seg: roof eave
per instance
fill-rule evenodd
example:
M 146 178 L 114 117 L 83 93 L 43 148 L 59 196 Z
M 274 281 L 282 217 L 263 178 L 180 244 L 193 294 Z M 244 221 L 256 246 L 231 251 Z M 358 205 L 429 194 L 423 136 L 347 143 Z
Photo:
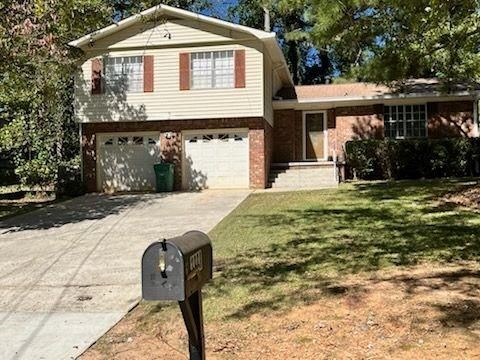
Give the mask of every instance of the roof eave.
M 106 27 L 86 35 L 76 40 L 69 42 L 68 45 L 74 47 L 81 48 L 89 44 L 93 41 L 101 39 L 137 23 L 143 18 L 158 13 L 162 14 L 163 13 L 184 18 L 202 21 L 210 24 L 228 28 L 234 30 L 241 32 L 248 33 L 262 40 L 275 37 L 275 33 L 271 33 L 232 23 L 222 20 L 169 6 L 161 4 L 146 10 L 138 14 L 129 17 L 115 24 L 110 25 Z
M 332 104 L 342 104 L 357 102 L 387 101 L 391 101 L 409 99 L 427 99 L 450 98 L 461 98 L 474 99 L 480 95 L 480 92 L 476 91 L 465 91 L 450 94 L 446 94 L 438 92 L 423 94 L 416 93 L 408 94 L 393 94 L 383 95 L 367 96 L 333 97 L 327 97 L 303 99 L 274 100 L 273 104 L 275 109 L 284 109 L 299 106 L 310 106 Z

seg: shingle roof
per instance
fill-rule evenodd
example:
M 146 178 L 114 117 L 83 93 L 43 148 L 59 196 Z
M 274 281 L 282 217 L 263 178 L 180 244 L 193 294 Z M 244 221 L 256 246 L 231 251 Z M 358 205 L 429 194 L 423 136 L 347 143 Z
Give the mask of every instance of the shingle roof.
M 369 97 L 402 94 L 430 94 L 444 92 L 445 90 L 442 83 L 435 79 L 413 79 L 407 81 L 400 86 L 394 87 L 388 87 L 384 85 L 379 85 L 372 83 L 358 83 L 336 84 L 297 86 L 293 89 L 283 89 L 279 92 L 278 96 L 284 99 L 313 100 L 313 99 L 359 97 Z M 451 87 L 450 92 L 459 92 L 471 90 L 480 90 L 480 85 L 462 84 L 456 84 Z

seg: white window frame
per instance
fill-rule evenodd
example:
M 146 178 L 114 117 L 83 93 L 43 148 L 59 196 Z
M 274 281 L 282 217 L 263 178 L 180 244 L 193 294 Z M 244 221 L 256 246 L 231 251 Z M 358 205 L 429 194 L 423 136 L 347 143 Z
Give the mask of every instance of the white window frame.
M 414 104 L 398 104 L 384 105 L 384 110 L 383 114 L 384 122 L 384 137 L 387 139 L 421 139 L 428 138 L 428 108 L 426 103 Z M 412 107 L 412 110 L 414 106 L 423 106 L 424 110 L 425 118 L 423 119 L 425 128 L 425 136 L 407 136 L 407 123 L 412 121 L 407 121 L 407 113 L 406 109 L 408 105 Z M 392 113 L 391 111 L 392 107 L 402 107 L 403 119 L 397 119 L 394 123 L 385 117 L 388 107 L 390 118 Z M 400 136 L 398 132 L 399 127 L 397 125 L 396 136 L 394 137 L 390 136 L 390 134 L 387 134 L 387 128 L 386 123 L 388 122 L 390 124 L 401 124 L 403 127 L 403 136 Z M 413 120 L 414 123 L 418 120 Z
M 105 89 L 116 94 L 123 92 L 130 93 L 144 93 L 144 56 L 133 56 L 119 56 L 105 57 L 103 63 Z M 140 69 L 136 76 L 134 80 L 139 83 L 136 87 L 132 89 L 130 84 L 133 80 L 129 77 L 130 73 L 126 72 L 127 67 L 131 64 L 135 64 L 138 65 Z M 109 70 L 106 69 L 112 65 L 116 71 L 121 67 L 122 74 L 115 73 L 115 79 L 109 79 Z M 119 76 L 126 76 L 126 84 L 122 84 L 117 78 Z M 133 63 L 131 62 L 127 63 L 126 59 L 141 59 L 141 61 Z M 109 64 L 109 61 L 113 60 L 115 61 L 121 59 L 121 64 Z
M 328 121 L 327 114 L 328 116 L 326 109 L 321 111 L 304 111 L 303 114 L 303 156 L 304 161 L 326 161 L 328 158 Z M 324 120 L 324 130 L 323 128 L 324 136 L 324 158 L 318 159 L 308 159 L 307 156 L 306 146 L 307 140 L 307 136 L 306 125 L 307 115 L 312 114 L 319 114 L 323 114 Z
M 216 51 L 206 51 L 194 52 L 189 54 L 190 58 L 190 89 L 193 90 L 218 89 L 230 89 L 235 88 L 235 50 L 218 50 Z M 194 71 L 194 57 L 201 54 L 205 55 L 210 53 L 211 64 L 211 68 L 204 71 L 210 71 L 210 86 L 196 86 L 194 80 L 195 76 Z M 218 86 L 215 64 L 215 55 L 223 53 L 232 54 L 231 56 L 227 56 L 226 59 L 231 58 L 232 66 L 231 64 L 231 69 L 227 69 L 232 73 L 225 76 L 231 76 L 231 80 L 229 85 L 222 86 Z

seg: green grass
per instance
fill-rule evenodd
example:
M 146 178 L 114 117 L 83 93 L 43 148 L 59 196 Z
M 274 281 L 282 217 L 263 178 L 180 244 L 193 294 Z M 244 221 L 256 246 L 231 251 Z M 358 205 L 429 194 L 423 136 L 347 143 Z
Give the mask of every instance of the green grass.
M 345 291 L 339 284 L 344 275 L 374 271 L 394 266 L 404 266 L 422 263 L 449 263 L 465 260 L 478 260 L 480 256 L 480 213 L 458 208 L 440 203 L 438 197 L 461 186 L 459 181 L 413 181 L 382 183 L 343 184 L 338 190 L 253 194 L 238 208 L 210 233 L 214 243 L 214 253 L 217 270 L 214 281 L 205 288 L 205 315 L 208 320 L 225 320 L 242 318 L 258 312 L 284 309 L 317 300 L 322 296 L 332 296 Z

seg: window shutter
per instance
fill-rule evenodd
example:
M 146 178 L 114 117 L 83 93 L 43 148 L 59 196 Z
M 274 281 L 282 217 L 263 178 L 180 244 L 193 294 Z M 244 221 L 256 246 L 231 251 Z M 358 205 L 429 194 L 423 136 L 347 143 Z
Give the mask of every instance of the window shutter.
M 336 114 L 335 109 L 329 109 L 327 112 L 327 128 L 330 129 L 335 129 L 336 127 Z
M 245 88 L 246 86 L 246 80 L 245 59 L 245 50 L 236 50 L 235 53 L 235 88 Z
M 180 80 L 180 90 L 182 91 L 189 90 L 190 88 L 190 54 L 188 53 L 180 53 L 180 74 L 179 72 Z
M 153 92 L 154 90 L 154 56 L 144 56 L 144 92 Z
M 102 59 L 98 58 L 91 61 L 92 65 L 91 84 L 91 91 L 92 95 L 95 95 L 102 94 L 102 79 L 103 63 Z

